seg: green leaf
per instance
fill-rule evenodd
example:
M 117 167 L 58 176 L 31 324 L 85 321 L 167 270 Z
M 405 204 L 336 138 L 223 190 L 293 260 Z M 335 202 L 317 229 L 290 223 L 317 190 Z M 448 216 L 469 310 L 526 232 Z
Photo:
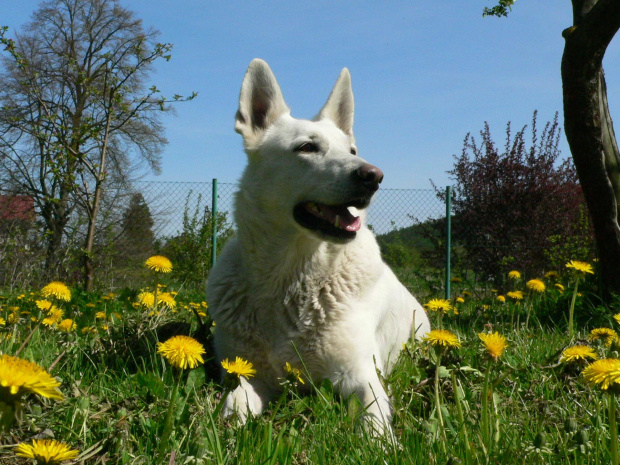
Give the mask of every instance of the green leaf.
M 188 375 L 187 380 L 185 387 L 185 392 L 188 393 L 192 391 L 192 390 L 196 390 L 203 386 L 205 382 L 205 373 L 203 369 L 197 369 L 190 371 Z
M 162 399 L 166 397 L 166 388 L 163 382 L 152 373 L 144 373 L 140 372 L 136 375 L 136 379 L 139 385 L 149 390 L 152 394 L 158 398 Z

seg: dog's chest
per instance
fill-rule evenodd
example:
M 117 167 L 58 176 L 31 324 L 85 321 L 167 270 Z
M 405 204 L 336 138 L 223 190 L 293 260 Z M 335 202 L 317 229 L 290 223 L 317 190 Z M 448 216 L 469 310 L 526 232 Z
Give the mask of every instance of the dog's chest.
M 272 310 L 270 317 L 276 316 L 288 330 L 296 332 L 319 331 L 324 327 L 336 324 L 346 313 L 350 311 L 353 304 L 359 299 L 364 281 L 362 274 L 354 268 L 341 266 L 336 266 L 328 273 L 312 272 L 305 269 L 291 275 L 292 279 L 282 280 L 280 288 L 272 288 L 268 295 L 263 295 L 263 298 L 271 301 L 270 305 Z

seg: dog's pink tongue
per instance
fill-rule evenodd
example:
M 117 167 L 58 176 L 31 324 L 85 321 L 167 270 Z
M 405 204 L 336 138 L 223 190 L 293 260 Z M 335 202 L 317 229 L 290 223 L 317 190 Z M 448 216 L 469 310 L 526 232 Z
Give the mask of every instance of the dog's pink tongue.
M 307 210 L 315 216 L 329 222 L 337 228 L 353 232 L 358 231 L 361 227 L 361 221 L 359 216 L 353 216 L 346 206 L 329 206 L 321 204 L 309 203 L 306 207 Z

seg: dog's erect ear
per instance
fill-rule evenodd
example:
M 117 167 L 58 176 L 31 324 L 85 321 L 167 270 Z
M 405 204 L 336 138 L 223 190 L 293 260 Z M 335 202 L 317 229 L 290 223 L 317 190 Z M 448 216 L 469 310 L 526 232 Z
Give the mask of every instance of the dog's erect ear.
M 331 119 L 342 131 L 351 136 L 353 135 L 354 109 L 354 101 L 351 83 L 351 78 L 348 69 L 344 68 L 341 72 L 337 81 L 326 103 L 320 112 L 316 119 L 319 120 L 326 118 Z
M 282 114 L 290 111 L 284 100 L 281 90 L 273 73 L 265 61 L 258 59 L 254 59 L 249 66 L 242 84 L 239 101 L 239 107 L 235 120 L 235 130 L 243 136 L 246 148 L 251 148 L 260 142 L 263 132 Z

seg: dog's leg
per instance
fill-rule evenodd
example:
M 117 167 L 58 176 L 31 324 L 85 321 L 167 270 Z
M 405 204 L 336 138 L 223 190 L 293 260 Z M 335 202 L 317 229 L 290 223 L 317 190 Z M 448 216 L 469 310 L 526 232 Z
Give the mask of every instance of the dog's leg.
M 352 373 L 345 375 L 339 384 L 341 394 L 345 397 L 354 394 L 359 398 L 365 410 L 362 416 L 363 425 L 370 434 L 381 436 L 386 435 L 392 438 L 393 436 L 391 427 L 392 407 L 388 396 L 380 381 L 373 365 L 372 371 L 368 370 L 362 376 L 358 373 Z
M 266 389 L 262 388 L 259 382 L 251 382 L 241 376 L 239 386 L 228 394 L 221 412 L 223 417 L 228 417 L 236 413 L 240 423 L 245 424 L 249 416 L 256 416 L 261 414 L 269 400 Z

